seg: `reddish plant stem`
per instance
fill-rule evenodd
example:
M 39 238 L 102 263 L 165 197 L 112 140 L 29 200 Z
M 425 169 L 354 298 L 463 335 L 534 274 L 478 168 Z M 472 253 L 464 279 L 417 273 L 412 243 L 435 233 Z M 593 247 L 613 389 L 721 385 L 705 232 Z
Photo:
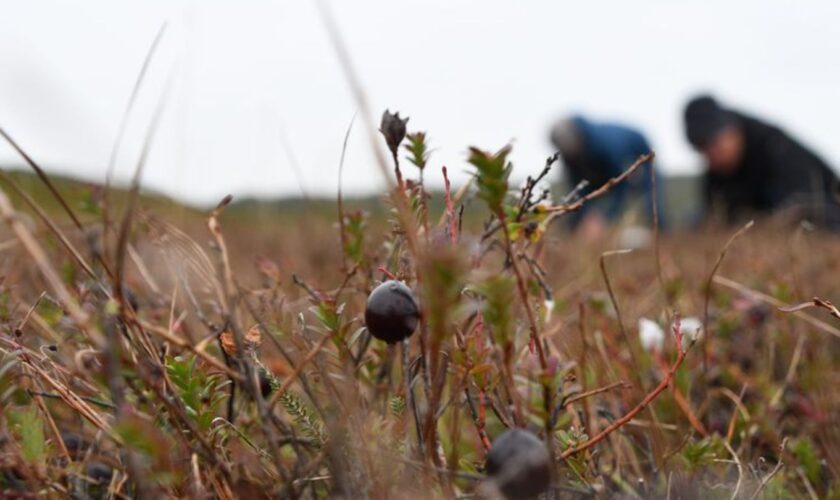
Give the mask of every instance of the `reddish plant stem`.
M 505 240 L 505 245 L 510 264 L 514 272 L 521 301 L 526 313 L 530 327 L 531 343 L 535 345 L 538 354 L 541 370 L 540 379 L 543 391 L 543 398 L 545 414 L 545 423 L 546 441 L 548 445 L 549 453 L 553 460 L 555 455 L 553 444 L 551 418 L 553 405 L 551 385 L 548 379 L 548 365 L 542 342 L 539 336 L 539 328 L 529 304 L 526 284 L 513 253 L 513 245 L 504 212 L 500 211 L 497 215 L 501 224 Z M 517 415 L 521 425 L 522 415 Z
M 708 435 L 708 432 L 692 410 L 689 402 L 680 389 L 675 384 L 672 388 L 674 399 L 678 406 L 688 419 L 690 424 L 698 433 L 704 437 Z M 664 374 L 667 374 L 668 370 L 668 366 L 666 361 L 661 354 L 658 350 L 654 352 L 654 356 Z
M 752 219 L 731 236 L 722 249 L 708 277 L 704 291 L 704 305 L 703 328 L 704 335 L 702 339 L 703 353 L 703 365 L 704 375 L 708 370 L 710 353 L 708 346 L 710 334 L 709 325 L 709 309 L 711 292 L 713 280 L 729 249 L 737 239 L 754 225 L 754 221 Z
M 383 266 L 378 266 L 377 271 L 381 272 L 390 279 L 393 280 L 397 280 L 397 277 L 391 272 Z
M 547 359 L 544 352 L 542 344 L 539 338 L 539 329 L 535 318 L 528 302 L 528 294 L 525 281 L 513 255 L 513 243 L 510 237 L 510 233 L 507 227 L 506 220 L 506 216 L 500 212 L 497 216 L 500 220 L 505 238 L 505 245 L 512 269 L 516 278 L 517 286 L 521 301 L 525 310 L 529 325 L 531 340 L 535 345 L 539 358 L 541 367 L 544 372 L 547 368 Z
M 345 134 L 340 158 L 338 176 L 337 203 L 338 217 L 340 238 L 341 246 L 342 264 L 346 269 L 347 265 L 346 257 L 346 251 L 348 244 L 348 240 L 345 221 L 345 214 L 343 202 L 342 178 L 345 156 L 349 138 L 356 115 L 354 114 L 347 129 Z
M 469 389 L 465 389 L 465 394 L 467 399 L 468 407 L 470 408 L 475 425 L 480 439 L 485 451 L 489 450 L 491 446 L 491 443 L 485 429 L 484 406 L 484 393 L 482 389 L 480 392 L 481 411 L 476 411 L 469 392 Z
M 397 182 L 397 186 L 400 191 L 404 196 L 405 189 L 405 185 L 399 164 L 399 160 L 397 151 L 396 150 L 392 152 L 392 156 L 394 163 L 394 171 Z
M 575 447 L 566 450 L 560 455 L 560 459 L 564 460 L 575 454 L 582 452 L 592 447 L 605 439 L 608 435 L 617 430 L 629 422 L 638 414 L 642 411 L 662 393 L 667 389 L 673 379 L 677 369 L 682 365 L 688 350 L 682 348 L 682 335 L 679 329 L 679 321 L 677 320 L 673 329 L 674 334 L 678 348 L 678 354 L 677 358 L 666 374 L 660 384 L 655 388 L 635 407 L 623 416 L 616 420 L 597 435 L 585 442 Z
M 300 361 L 289 376 L 284 381 L 271 398 L 266 403 L 269 410 L 274 407 L 280 398 L 302 373 L 305 367 L 321 350 L 333 336 L 333 334 L 325 334 L 318 342 Z
M 450 240 L 452 244 L 455 244 L 457 240 L 456 227 L 456 220 L 453 202 L 451 198 L 450 181 L 447 174 L 447 170 L 446 166 L 442 166 L 442 171 L 445 183 L 445 200 L 446 210 L 449 226 Z
M 605 386 L 580 393 L 567 399 L 564 403 L 567 406 L 577 402 L 595 395 L 610 391 L 616 388 L 628 388 L 633 386 L 622 380 L 617 381 L 617 382 L 609 384 Z

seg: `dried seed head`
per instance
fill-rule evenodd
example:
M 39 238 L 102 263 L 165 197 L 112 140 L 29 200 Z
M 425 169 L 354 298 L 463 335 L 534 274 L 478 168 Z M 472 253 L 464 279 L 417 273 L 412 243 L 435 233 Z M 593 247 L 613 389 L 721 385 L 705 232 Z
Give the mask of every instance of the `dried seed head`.
M 398 112 L 392 114 L 387 108 L 383 114 L 380 126 L 380 131 L 383 135 L 389 148 L 393 155 L 396 155 L 399 147 L 406 135 L 406 125 L 409 118 L 401 119 Z
M 229 331 L 225 331 L 221 333 L 220 338 L 221 345 L 224 352 L 231 356 L 235 355 L 237 351 L 233 333 Z
M 365 321 L 368 331 L 376 338 L 389 343 L 397 343 L 410 336 L 416 328 L 420 317 L 419 307 L 413 293 L 404 283 L 394 280 L 389 280 L 378 286 L 369 296 L 365 311 Z
M 255 325 L 250 328 L 245 337 L 246 345 L 256 348 L 261 345 L 261 334 L 260 329 L 258 325 Z
M 247 332 L 243 340 L 246 352 L 254 352 L 261 344 L 261 333 L 258 325 L 254 325 Z M 221 345 L 223 349 L 228 355 L 235 356 L 237 351 L 234 335 L 231 331 L 224 331 L 220 336 Z
M 548 489 L 551 479 L 550 457 L 545 443 L 532 433 L 522 429 L 509 429 L 496 439 L 487 455 L 486 470 L 495 483 L 501 493 L 507 498 L 514 499 L 535 497 Z

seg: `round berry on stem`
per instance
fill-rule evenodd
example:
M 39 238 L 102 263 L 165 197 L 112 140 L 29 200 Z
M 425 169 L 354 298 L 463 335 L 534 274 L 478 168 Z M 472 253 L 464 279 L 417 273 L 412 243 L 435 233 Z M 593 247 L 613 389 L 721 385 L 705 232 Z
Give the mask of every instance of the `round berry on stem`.
M 365 311 L 365 322 L 368 330 L 372 336 L 389 344 L 395 344 L 411 336 L 418 324 L 420 316 L 419 306 L 412 292 L 404 283 L 394 280 L 389 280 L 376 287 L 368 298 Z
M 550 458 L 546 444 L 530 431 L 522 429 L 509 429 L 497 438 L 493 443 L 487 455 L 486 468 L 487 473 L 493 480 L 501 493 L 507 498 L 513 499 L 526 498 L 533 498 L 547 490 L 551 481 L 551 471 Z

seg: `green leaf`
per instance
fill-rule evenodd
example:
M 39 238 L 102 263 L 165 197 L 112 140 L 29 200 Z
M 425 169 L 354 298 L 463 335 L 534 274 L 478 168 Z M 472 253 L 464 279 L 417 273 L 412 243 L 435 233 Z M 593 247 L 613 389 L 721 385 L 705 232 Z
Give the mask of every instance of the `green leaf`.
M 6 291 L 2 291 L 0 294 L 0 321 L 4 322 L 8 322 L 10 318 L 10 310 L 9 306 L 10 300 L 10 294 Z
M 421 170 L 425 168 L 430 153 L 426 143 L 426 136 L 425 132 L 417 132 L 407 135 L 408 143 L 403 146 L 410 153 L 406 158 Z
M 142 452 L 149 456 L 153 456 L 156 450 L 154 445 L 141 427 L 136 422 L 130 421 L 125 421 L 114 427 L 115 432 L 121 437 L 125 446 Z
M 324 301 L 321 301 L 318 305 L 311 308 L 313 313 L 325 329 L 330 332 L 335 332 L 339 330 L 340 324 L 340 317 L 335 304 Z
M 391 413 L 394 417 L 401 417 L 405 411 L 406 407 L 406 402 L 404 398 L 400 396 L 396 396 L 391 398 L 389 405 Z
M 498 215 L 503 213 L 503 204 L 508 191 L 508 181 L 512 166 L 507 162 L 507 158 L 513 146 L 507 145 L 495 153 L 486 152 L 474 147 L 469 148 L 468 162 L 476 168 L 475 175 L 479 198 L 486 202 L 491 211 Z
M 326 441 L 326 435 L 322 425 L 318 418 L 314 416 L 312 412 L 301 400 L 298 396 L 290 391 L 285 391 L 279 398 L 280 403 L 288 413 L 292 416 L 294 421 L 302 430 L 307 437 L 318 443 L 322 443 Z
M 28 461 L 32 463 L 44 463 L 48 450 L 44 433 L 44 424 L 39 412 L 33 405 L 25 411 L 7 411 L 9 421 L 16 433 L 21 445 L 22 456 Z
M 485 299 L 483 311 L 485 323 L 491 330 L 494 340 L 502 346 L 512 342 L 513 317 L 510 305 L 515 304 L 514 285 L 512 278 L 507 275 L 500 274 L 491 277 L 482 283 L 478 290 Z
M 62 279 L 64 283 L 68 286 L 73 286 L 76 281 L 77 277 L 76 267 L 70 262 L 65 262 L 61 268 Z
M 812 484 L 819 484 L 820 480 L 820 461 L 812 441 L 805 436 L 796 440 L 792 444 L 791 449 L 796 457 L 797 461 L 803 468 L 807 477 Z
M 222 390 L 224 383 L 224 379 L 218 375 L 211 375 L 196 366 L 197 358 L 192 356 L 184 360 L 181 356 L 167 359 L 166 367 L 173 384 L 176 388 L 179 396 L 184 403 L 187 414 L 196 420 L 202 430 L 206 430 L 210 428 L 213 419 L 217 415 L 224 398 Z
M 344 244 L 344 253 L 351 262 L 356 263 L 360 263 L 364 256 L 364 242 L 365 232 L 367 228 L 368 213 L 360 210 L 344 215 L 344 225 L 347 238 Z
M 59 305 L 49 299 L 45 298 L 39 302 L 35 312 L 40 316 L 51 326 L 56 326 L 63 316 L 63 311 Z
M 688 470 L 692 471 L 709 464 L 722 453 L 723 446 L 720 440 L 719 436 L 711 436 L 698 441 L 689 441 L 684 447 L 681 453 L 681 457 Z

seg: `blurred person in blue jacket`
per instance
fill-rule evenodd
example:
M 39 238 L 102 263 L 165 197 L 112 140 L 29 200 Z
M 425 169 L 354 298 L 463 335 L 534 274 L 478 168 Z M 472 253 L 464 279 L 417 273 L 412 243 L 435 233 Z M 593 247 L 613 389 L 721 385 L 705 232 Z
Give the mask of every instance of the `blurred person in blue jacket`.
M 588 183 L 580 196 L 598 188 L 627 169 L 642 155 L 652 151 L 649 143 L 642 133 L 626 125 L 592 121 L 580 115 L 574 115 L 558 122 L 551 130 L 551 142 L 560 154 L 565 168 L 565 176 L 570 188 L 574 188 L 584 180 Z M 616 221 L 635 206 L 650 223 L 652 219 L 652 196 L 651 161 L 640 167 L 636 172 L 624 181 L 612 187 L 600 201 L 585 204 L 580 211 L 568 215 L 572 228 L 578 228 L 589 236 L 596 236 L 604 231 L 607 224 Z M 660 178 L 657 171 L 656 196 L 661 225 L 663 209 Z

